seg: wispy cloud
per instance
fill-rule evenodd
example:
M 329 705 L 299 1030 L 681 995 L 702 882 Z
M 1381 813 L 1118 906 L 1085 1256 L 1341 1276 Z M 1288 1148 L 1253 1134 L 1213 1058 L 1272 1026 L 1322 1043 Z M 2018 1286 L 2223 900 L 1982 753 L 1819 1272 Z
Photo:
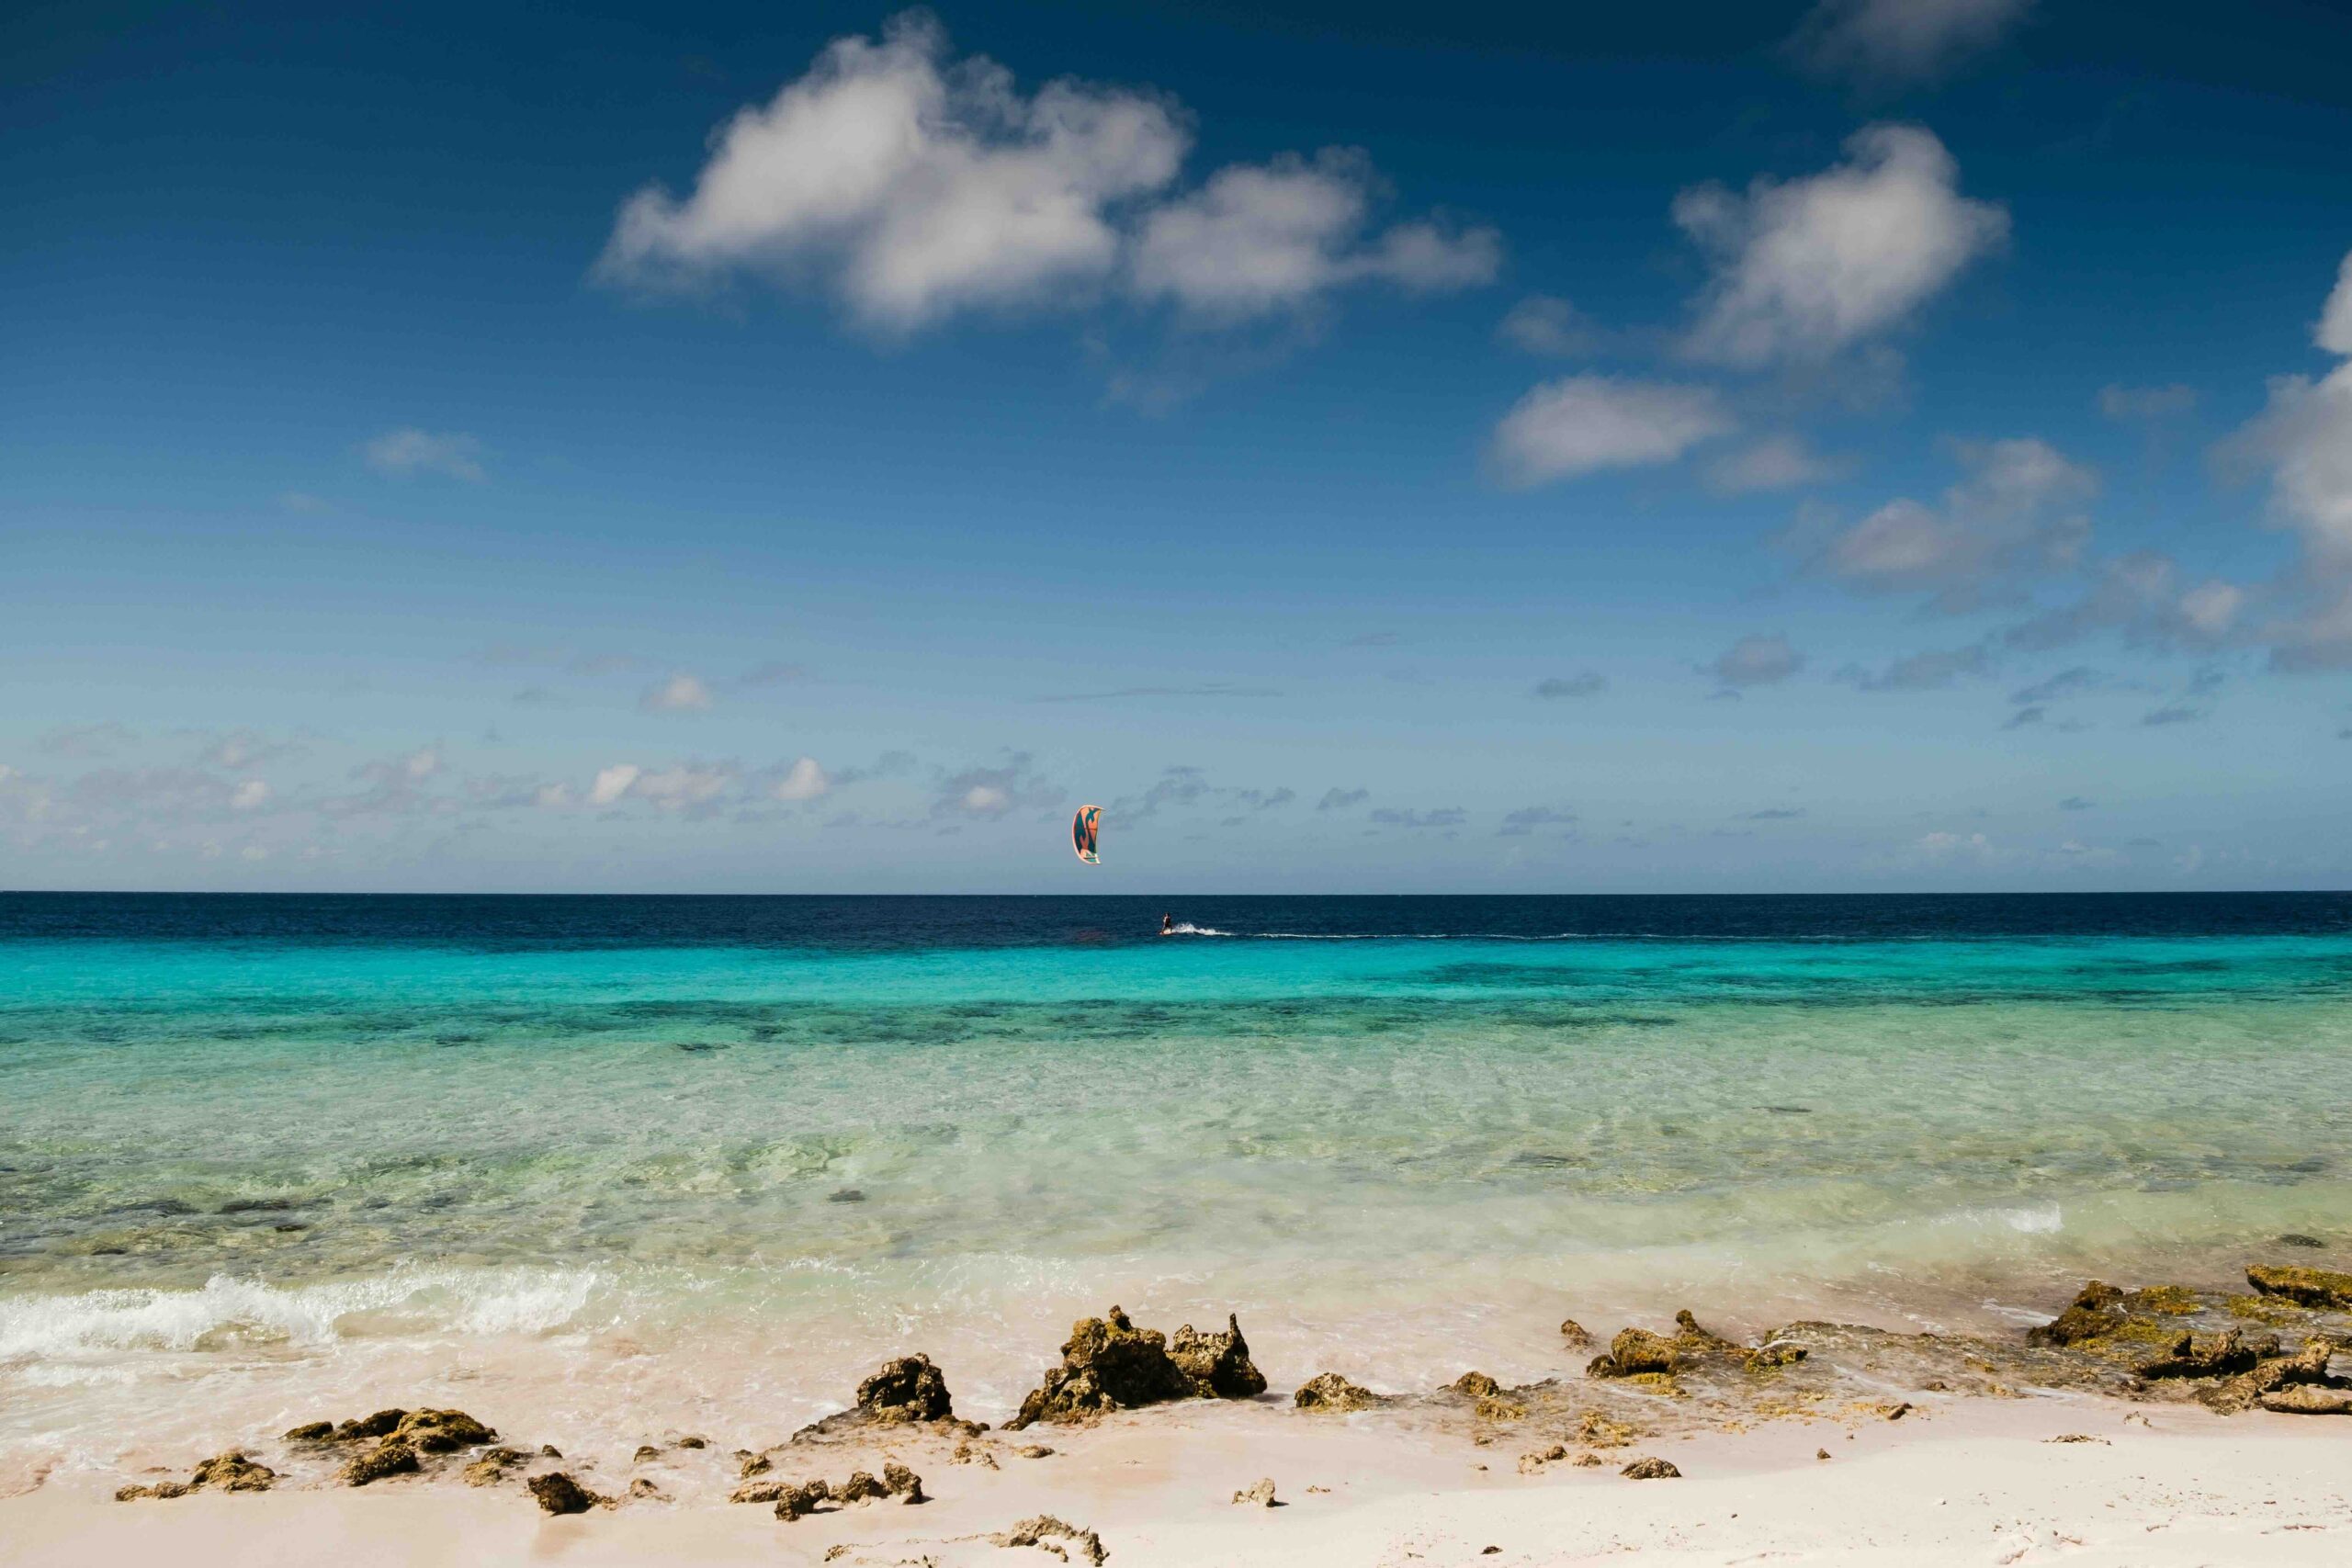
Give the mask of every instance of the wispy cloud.
M 368 466 L 381 473 L 402 478 L 422 474 L 435 474 L 478 484 L 488 478 L 483 463 L 484 448 L 479 438 L 465 433 L 435 433 L 411 426 L 393 429 L 369 439 L 361 450 Z

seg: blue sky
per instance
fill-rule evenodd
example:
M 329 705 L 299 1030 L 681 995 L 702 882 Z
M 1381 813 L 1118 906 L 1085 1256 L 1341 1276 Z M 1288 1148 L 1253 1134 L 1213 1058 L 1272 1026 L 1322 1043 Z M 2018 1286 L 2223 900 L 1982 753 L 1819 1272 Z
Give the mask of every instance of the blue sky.
M 1214 6 L 15 7 L 0 28 L 0 886 L 551 890 L 1663 890 L 2346 886 L 2352 639 L 2352 20 L 2319 6 L 2100 7 L 2065 0 L 1801 0 L 1533 17 L 1498 7 Z M 1077 864 L 1064 826 L 1081 800 L 1105 806 L 1102 866 Z

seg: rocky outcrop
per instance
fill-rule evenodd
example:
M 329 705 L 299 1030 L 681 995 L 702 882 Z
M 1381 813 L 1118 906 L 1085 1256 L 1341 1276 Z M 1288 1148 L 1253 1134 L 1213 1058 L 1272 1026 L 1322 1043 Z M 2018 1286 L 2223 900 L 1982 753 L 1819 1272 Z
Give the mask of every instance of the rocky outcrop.
M 1624 1378 L 1653 1374 L 1672 1375 L 1705 1363 L 1732 1365 L 1747 1371 L 1770 1371 L 1803 1360 L 1808 1353 L 1804 1346 L 1777 1340 L 1761 1347 L 1746 1347 L 1707 1331 L 1686 1308 L 1676 1314 L 1677 1333 L 1670 1338 L 1629 1326 L 1612 1339 L 1609 1352 L 1590 1361 L 1587 1375 L 1597 1378 Z
M 2083 1340 L 2109 1336 L 2124 1325 L 2127 1316 L 2116 1307 L 2126 1292 L 2097 1280 L 2087 1282 L 2072 1303 L 2051 1323 L 2028 1330 L 2028 1344 L 2053 1347 L 2070 1346 Z
M 510 1448 L 500 1447 L 489 1449 L 466 1466 L 462 1473 L 469 1485 L 479 1486 L 494 1484 L 504 1479 L 510 1472 L 526 1462 L 527 1457 L 519 1450 Z
M 1328 1413 L 1345 1413 L 1370 1408 L 1386 1402 L 1385 1397 L 1355 1384 L 1335 1371 L 1317 1374 L 1297 1389 L 1293 1397 L 1295 1405 L 1299 1409 Z
M 2254 1265 L 2245 1271 L 2249 1284 L 2260 1295 L 2280 1298 L 2302 1306 L 2324 1309 L 2352 1310 L 2352 1274 L 2307 1267 Z
M 387 1440 L 355 1456 L 343 1465 L 338 1474 L 345 1483 L 353 1486 L 363 1486 L 396 1474 L 418 1472 L 421 1465 L 416 1450 L 405 1443 Z
M 2314 1415 L 2352 1415 L 2352 1389 L 2330 1387 L 2313 1383 L 2300 1383 L 2258 1395 L 2257 1402 L 2263 1409 L 2279 1413 Z
M 187 1483 L 168 1482 L 122 1487 L 115 1495 L 117 1501 L 175 1498 L 205 1489 L 234 1493 L 269 1491 L 277 1476 L 275 1472 L 247 1458 L 241 1450 L 228 1450 L 199 1462 Z
M 739 1487 L 730 1495 L 729 1502 L 743 1504 L 773 1504 L 777 1517 L 787 1522 L 829 1506 L 838 1507 L 894 1497 L 910 1506 L 928 1501 L 920 1477 L 902 1462 L 888 1462 L 879 1480 L 867 1471 L 856 1471 L 842 1483 L 829 1485 L 822 1478 L 796 1483 L 763 1479 Z
M 859 1384 L 855 1405 L 876 1421 L 889 1423 L 930 1422 L 951 1415 L 951 1396 L 943 1374 L 925 1355 L 920 1353 L 892 1359 Z
M 421 1453 L 442 1453 L 493 1442 L 499 1434 L 462 1411 L 452 1409 L 426 1409 L 405 1413 L 386 1436 L 386 1441 L 404 1442 Z
M 1230 1399 L 1250 1399 L 1266 1391 L 1266 1380 L 1251 1360 L 1248 1346 L 1238 1325 L 1238 1315 L 1229 1314 L 1227 1331 L 1198 1332 L 1188 1324 L 1181 1326 L 1169 1342 L 1169 1357 L 1192 1382 L 1197 1396 Z
M 2266 1335 L 2249 1345 L 2239 1329 L 2232 1328 L 2215 1336 L 2199 1336 L 2184 1333 L 2160 1354 L 2138 1369 L 2138 1376 L 2146 1381 L 2213 1378 L 2252 1371 L 2263 1359 L 2278 1355 L 2280 1344 L 2277 1335 Z
M 1633 1479 L 1680 1478 L 1680 1472 L 1671 1462 L 1656 1457 L 1645 1457 L 1626 1465 L 1621 1472 L 1622 1476 Z
M 2263 1357 L 2248 1371 L 2225 1378 L 2197 1394 L 2199 1401 L 2222 1415 L 2236 1414 L 2255 1405 L 2265 1397 L 2296 1385 L 2320 1385 L 2332 1390 L 2345 1386 L 2343 1381 L 2331 1378 L 2327 1370 L 2331 1358 L 2342 1347 L 2328 1336 L 2313 1335 L 2291 1354 Z
M 544 1512 L 558 1516 L 583 1513 L 607 1500 L 580 1485 L 568 1472 L 559 1471 L 533 1477 L 526 1483 L 530 1493 Z
M 1009 1530 L 988 1537 L 992 1543 L 1002 1548 L 1036 1547 L 1057 1540 L 1068 1540 L 1069 1550 L 1098 1568 L 1109 1555 L 1095 1530 L 1074 1526 L 1051 1516 L 1040 1515 L 1019 1522 Z
M 1474 1399 L 1490 1398 L 1501 1393 L 1501 1386 L 1494 1378 L 1481 1371 L 1472 1371 L 1464 1374 L 1449 1385 L 1452 1391 Z
M 1592 1335 L 1576 1320 L 1569 1318 L 1562 1320 L 1559 1331 L 1564 1341 L 1569 1348 L 1580 1348 L 1592 1343 Z
M 1022 1429 L 1038 1421 L 1074 1422 L 1095 1419 L 1110 1411 L 1195 1397 L 1247 1398 L 1264 1390 L 1264 1380 L 1249 1359 L 1248 1348 L 1233 1317 L 1226 1333 L 1199 1334 L 1188 1325 L 1180 1328 L 1172 1344 L 1157 1330 L 1138 1329 L 1115 1304 L 1104 1317 L 1079 1320 L 1062 1348 L 1062 1363 L 1047 1371 L 1040 1386 L 1028 1394 L 1008 1429 Z
M 1233 1493 L 1232 1503 L 1237 1506 L 1249 1506 L 1268 1508 L 1278 1506 L 1274 1482 L 1270 1478 L 1262 1478 L 1248 1488 Z

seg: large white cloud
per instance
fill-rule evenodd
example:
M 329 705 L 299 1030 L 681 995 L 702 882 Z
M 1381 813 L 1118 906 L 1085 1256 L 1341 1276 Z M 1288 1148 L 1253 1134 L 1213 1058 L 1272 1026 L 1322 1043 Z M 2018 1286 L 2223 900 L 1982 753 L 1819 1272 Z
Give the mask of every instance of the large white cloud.
M 692 285 L 743 269 L 810 283 L 839 297 L 865 322 L 897 331 L 919 327 L 966 308 L 1079 303 L 1113 288 L 1228 320 L 1300 305 L 1346 283 L 1375 279 L 1421 292 L 1489 281 L 1500 263 L 1494 231 L 1414 220 L 1366 234 L 1378 181 L 1363 154 L 1338 150 L 1224 168 L 1194 193 L 1170 196 L 1193 138 L 1186 115 L 1167 96 L 1149 90 L 1057 81 L 1023 96 L 1007 69 L 980 56 L 954 60 L 938 23 L 914 13 L 889 22 L 880 39 L 841 38 L 767 104 L 745 108 L 714 136 L 714 150 L 686 197 L 650 185 L 625 203 L 598 269 L 609 280 L 662 286 Z
M 979 56 L 954 62 L 936 22 L 913 13 L 890 22 L 879 42 L 860 36 L 838 39 L 766 106 L 743 109 L 721 132 L 691 195 L 681 200 L 656 186 L 639 191 L 624 207 L 602 264 L 608 276 L 637 281 L 687 281 L 740 265 L 816 272 L 870 321 L 913 327 L 961 306 L 1023 301 L 1055 288 L 1100 280 L 1114 268 L 1121 246 L 1112 205 L 1170 183 L 1188 146 L 1189 131 L 1171 105 L 1148 93 L 1058 81 L 1023 97 L 1005 69 Z
M 1744 196 L 1715 183 L 1684 190 L 1673 204 L 1675 221 L 1715 256 L 1715 276 L 1700 300 L 1700 319 L 1685 341 L 1686 352 L 1704 360 L 1750 368 L 1785 360 L 1817 359 L 1899 323 L 1955 277 L 1970 262 L 2004 243 L 2010 227 L 2005 209 L 1960 195 L 1957 163 L 1933 133 L 1915 126 L 1876 123 L 1855 133 L 1847 143 L 1848 160 L 1813 176 L 1784 182 L 1758 179 Z
M 2033 0 L 1821 0 L 1805 17 L 1789 44 L 1803 62 L 1824 73 L 1849 76 L 1866 85 L 1894 85 L 1936 74 L 1959 59 L 1984 48 L 2028 10 Z
M 1498 423 L 1491 444 L 1492 460 L 1505 482 L 1524 487 L 1611 468 L 1651 465 L 1672 461 L 1698 444 L 1731 432 L 1736 424 L 1711 388 L 1581 374 L 1539 385 L 1524 395 Z
M 1442 290 L 1491 281 L 1499 265 L 1500 242 L 1490 229 L 1451 232 L 1427 222 L 1401 223 L 1367 243 L 1363 236 L 1375 186 L 1371 164 L 1361 152 L 1329 149 L 1311 160 L 1288 155 L 1261 165 L 1233 165 L 1217 172 L 1201 190 L 1153 210 L 1144 220 L 1134 256 L 1134 288 L 1146 298 L 1167 298 L 1203 316 L 1235 318 L 1295 307 L 1348 282 L 1376 278 L 1416 291 Z

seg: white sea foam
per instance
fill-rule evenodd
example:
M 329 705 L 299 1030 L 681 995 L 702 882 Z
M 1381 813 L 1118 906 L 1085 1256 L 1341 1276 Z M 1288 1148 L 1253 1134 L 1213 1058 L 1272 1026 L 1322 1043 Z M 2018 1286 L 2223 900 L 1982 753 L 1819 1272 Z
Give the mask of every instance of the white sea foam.
M 494 1335 L 543 1333 L 566 1325 L 581 1313 L 598 1280 L 594 1270 L 526 1269 L 471 1269 L 402 1267 L 373 1279 L 287 1288 L 221 1274 L 197 1290 L 132 1289 L 0 1299 L 0 1362 L 39 1361 L 110 1351 L 194 1351 L 237 1342 L 322 1349 L 351 1335 L 362 1318 L 390 1317 L 400 1331 Z

